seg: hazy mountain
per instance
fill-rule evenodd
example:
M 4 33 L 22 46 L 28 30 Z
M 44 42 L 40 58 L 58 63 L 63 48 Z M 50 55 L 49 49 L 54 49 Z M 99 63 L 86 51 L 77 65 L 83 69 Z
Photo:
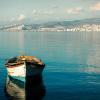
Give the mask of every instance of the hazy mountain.
M 42 26 L 46 27 L 50 27 L 61 26 L 68 26 L 77 25 L 90 24 L 100 24 L 100 18 L 90 18 L 92 19 L 87 19 L 79 20 L 69 21 L 55 22 L 49 22 L 42 25 Z
M 15 30 L 13 29 L 18 30 L 16 29 L 21 30 L 38 30 L 42 28 L 51 28 L 49 29 L 55 28 L 59 28 L 57 29 L 62 28 L 71 28 L 76 27 L 80 25 L 89 24 L 89 25 L 94 24 L 100 24 L 100 18 L 93 18 L 89 19 L 78 20 L 70 21 L 62 21 L 56 22 L 58 21 L 53 22 L 49 22 L 41 24 L 16 24 L 1 26 L 0 29 L 3 30 Z

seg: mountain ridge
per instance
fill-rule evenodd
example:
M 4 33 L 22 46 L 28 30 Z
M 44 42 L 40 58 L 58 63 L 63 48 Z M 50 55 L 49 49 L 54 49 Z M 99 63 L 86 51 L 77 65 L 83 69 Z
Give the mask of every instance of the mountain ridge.
M 48 30 L 52 29 L 59 30 L 57 29 L 62 29 L 71 28 L 78 27 L 84 25 L 89 25 L 87 24 L 92 25 L 92 24 L 99 25 L 100 23 L 100 18 L 93 18 L 89 19 L 84 19 L 80 20 L 66 21 L 57 21 L 49 22 L 41 24 L 33 24 L 35 23 L 31 24 L 14 24 L 3 26 L 0 27 L 0 30 L 20 30 L 18 31 L 23 30 L 28 30 L 35 31 L 43 29 L 41 30 L 45 29 L 44 30 L 50 29 Z

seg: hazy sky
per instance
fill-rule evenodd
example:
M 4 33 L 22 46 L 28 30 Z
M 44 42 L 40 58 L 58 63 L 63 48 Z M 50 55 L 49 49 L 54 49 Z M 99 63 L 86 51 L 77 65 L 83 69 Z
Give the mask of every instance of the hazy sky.
M 100 16 L 100 0 L 0 0 L 0 22 L 7 21 L 11 22 L 16 21 L 47 21 L 66 20 L 73 20 L 77 19 L 94 18 L 99 18 Z

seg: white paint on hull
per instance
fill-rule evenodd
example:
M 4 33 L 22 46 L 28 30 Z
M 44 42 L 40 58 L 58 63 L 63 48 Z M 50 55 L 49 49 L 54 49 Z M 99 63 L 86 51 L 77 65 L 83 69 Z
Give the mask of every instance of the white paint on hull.
M 13 68 L 7 67 L 8 75 L 13 77 L 17 76 L 15 77 L 23 77 L 35 75 L 42 73 L 43 67 L 38 68 L 37 66 L 33 65 L 28 65 L 26 66 L 25 62 L 24 64 L 17 67 L 11 67 Z
M 8 75 L 13 76 L 18 76 L 25 77 L 26 75 L 26 65 L 24 64 L 22 65 L 21 65 L 17 67 L 9 68 L 10 67 L 7 68 L 8 74 Z

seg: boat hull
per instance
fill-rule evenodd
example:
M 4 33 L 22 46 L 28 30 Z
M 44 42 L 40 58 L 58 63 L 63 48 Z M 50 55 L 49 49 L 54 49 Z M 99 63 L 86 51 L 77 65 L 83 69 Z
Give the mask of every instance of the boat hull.
M 41 67 L 34 65 L 25 63 L 21 65 L 16 67 L 17 66 L 9 67 L 11 66 L 7 67 L 8 75 L 8 76 L 18 80 L 24 82 L 26 81 L 26 77 L 33 77 L 37 75 L 42 74 L 42 72 L 44 68 L 44 65 L 43 67 L 39 66 Z

